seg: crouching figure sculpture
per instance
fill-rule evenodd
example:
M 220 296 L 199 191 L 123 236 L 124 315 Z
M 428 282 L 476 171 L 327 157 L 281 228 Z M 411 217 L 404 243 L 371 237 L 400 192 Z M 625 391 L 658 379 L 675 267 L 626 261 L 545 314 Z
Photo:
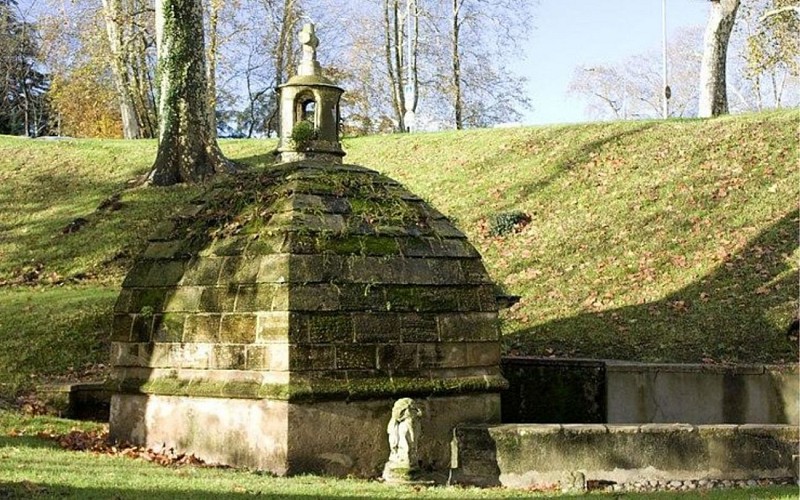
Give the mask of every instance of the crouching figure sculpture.
M 402 398 L 395 402 L 387 429 L 390 452 L 389 458 L 384 468 L 382 478 L 388 482 L 409 482 L 414 480 L 418 469 L 418 457 L 417 442 L 420 432 L 420 418 L 423 413 L 412 398 Z

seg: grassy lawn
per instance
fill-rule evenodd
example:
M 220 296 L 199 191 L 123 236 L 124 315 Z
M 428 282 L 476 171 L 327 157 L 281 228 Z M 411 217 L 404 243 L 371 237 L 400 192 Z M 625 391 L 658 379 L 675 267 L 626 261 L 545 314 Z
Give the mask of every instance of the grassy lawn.
M 506 352 L 545 356 L 591 357 L 663 362 L 797 362 L 797 348 L 783 334 L 798 308 L 798 206 L 800 181 L 796 110 L 715 119 L 612 123 L 366 137 L 345 140 L 346 161 L 365 165 L 394 177 L 454 219 L 483 255 L 490 274 L 511 293 L 523 296 L 519 304 L 502 315 Z M 155 155 L 154 141 L 40 140 L 0 137 L 0 394 L 10 392 L 41 374 L 61 374 L 106 361 L 108 324 L 117 288 L 152 227 L 201 192 L 202 187 L 138 188 L 135 180 L 146 173 Z M 233 159 L 252 168 L 272 162 L 273 140 L 222 140 L 223 150 Z M 526 213 L 531 222 L 504 236 L 490 236 L 491 217 L 513 210 Z
M 177 499 L 258 497 L 292 499 L 329 498 L 407 498 L 468 499 L 552 497 L 557 494 L 495 488 L 488 489 L 449 487 L 392 486 L 373 481 L 306 476 L 278 478 L 247 471 L 186 466 L 164 467 L 139 459 L 85 452 L 65 451 L 52 441 L 35 436 L 40 432 L 64 433 L 77 423 L 48 417 L 23 417 L 0 410 L 0 498 L 114 498 L 118 499 L 161 498 Z M 690 493 L 612 494 L 592 493 L 589 497 L 637 499 L 697 498 L 720 499 L 795 499 L 797 487 L 773 487 L 732 490 L 695 491 Z M 97 424 L 79 423 L 81 430 L 96 430 L 100 428 Z

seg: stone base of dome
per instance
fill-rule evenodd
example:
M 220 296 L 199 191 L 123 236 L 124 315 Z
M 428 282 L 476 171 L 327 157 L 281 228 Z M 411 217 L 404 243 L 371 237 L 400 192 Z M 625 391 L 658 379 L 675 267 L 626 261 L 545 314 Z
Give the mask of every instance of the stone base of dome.
M 300 403 L 265 399 L 236 399 L 134 394 L 115 394 L 111 403 L 110 428 L 112 438 L 157 450 L 172 449 L 179 453 L 191 453 L 207 462 L 267 471 L 280 475 L 310 473 L 344 476 L 379 477 L 389 454 L 386 426 L 389 421 L 394 398 L 346 402 L 336 401 Z M 422 470 L 447 471 L 450 467 L 450 444 L 453 428 L 459 423 L 496 423 L 500 421 L 500 399 L 498 393 L 477 393 L 464 395 L 421 398 L 416 399 L 423 412 L 419 446 L 420 466 Z

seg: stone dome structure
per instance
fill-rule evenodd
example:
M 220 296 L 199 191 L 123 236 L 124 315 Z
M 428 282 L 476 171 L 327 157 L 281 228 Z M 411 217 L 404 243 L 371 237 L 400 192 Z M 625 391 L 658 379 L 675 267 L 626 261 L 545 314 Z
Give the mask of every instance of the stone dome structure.
M 475 249 L 447 218 L 392 179 L 364 167 L 336 162 L 335 149 L 293 146 L 284 127 L 282 147 L 291 160 L 219 180 L 189 208 L 158 228 L 126 277 L 115 308 L 112 339 L 111 436 L 147 446 L 165 446 L 193 453 L 208 461 L 268 470 L 278 474 L 312 472 L 377 476 L 388 455 L 386 426 L 394 399 L 419 397 L 423 408 L 420 456 L 426 469 L 448 469 L 451 428 L 461 422 L 499 422 L 499 392 L 506 384 L 499 371 L 500 353 L 496 290 Z M 314 95 L 315 83 L 306 81 L 308 95 L 323 96 L 314 109 L 338 112 L 338 93 Z M 333 94 L 336 104 L 324 102 Z

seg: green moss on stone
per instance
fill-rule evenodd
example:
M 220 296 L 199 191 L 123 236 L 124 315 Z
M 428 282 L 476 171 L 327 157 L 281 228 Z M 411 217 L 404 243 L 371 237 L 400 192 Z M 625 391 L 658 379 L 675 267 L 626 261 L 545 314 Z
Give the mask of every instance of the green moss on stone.
M 108 389 L 117 392 L 180 396 L 286 400 L 292 402 L 339 399 L 345 398 L 352 400 L 387 398 L 403 396 L 435 396 L 481 392 L 498 392 L 507 386 L 506 380 L 499 376 L 471 377 L 435 380 L 424 378 L 376 378 L 354 379 L 349 381 L 306 378 L 293 381 L 288 384 L 261 384 L 254 382 L 220 382 L 184 380 L 168 377 L 149 380 L 138 380 L 110 381 L 106 383 Z

